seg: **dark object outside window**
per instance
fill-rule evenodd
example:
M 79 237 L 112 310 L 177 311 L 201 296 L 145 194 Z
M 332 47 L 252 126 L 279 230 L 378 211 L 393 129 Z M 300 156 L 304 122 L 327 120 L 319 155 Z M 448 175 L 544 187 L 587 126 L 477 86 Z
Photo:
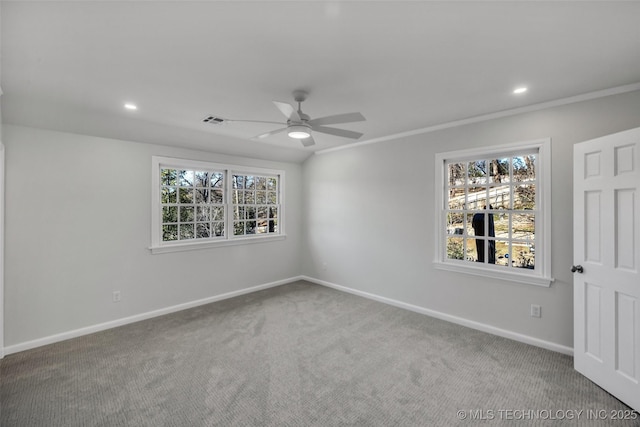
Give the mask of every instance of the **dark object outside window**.
M 478 212 L 480 213 L 475 213 L 472 219 L 472 226 L 476 236 L 485 236 L 485 228 L 484 219 L 487 214 Z M 485 248 L 484 239 L 475 239 L 478 259 L 477 262 L 485 262 Z M 496 251 L 495 240 L 488 240 L 488 263 L 495 264 L 496 258 Z M 489 221 L 488 224 L 488 237 L 495 237 L 494 214 L 488 214 Z

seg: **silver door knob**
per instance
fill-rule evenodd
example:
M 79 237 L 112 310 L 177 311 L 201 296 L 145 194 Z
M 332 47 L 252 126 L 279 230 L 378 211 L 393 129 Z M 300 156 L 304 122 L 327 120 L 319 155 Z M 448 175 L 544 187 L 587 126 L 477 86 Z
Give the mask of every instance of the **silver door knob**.
M 584 268 L 580 265 L 574 266 L 576 265 L 572 266 L 571 271 L 572 273 L 579 272 L 577 273 L 582 273 L 584 272 Z

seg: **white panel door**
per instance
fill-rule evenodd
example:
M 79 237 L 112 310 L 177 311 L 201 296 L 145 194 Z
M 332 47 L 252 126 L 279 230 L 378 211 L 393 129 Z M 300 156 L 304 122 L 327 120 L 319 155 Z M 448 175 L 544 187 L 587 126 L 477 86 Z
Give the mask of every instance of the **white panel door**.
M 640 410 L 640 128 L 638 128 L 574 145 L 574 265 L 571 269 L 574 273 L 574 365 L 577 370 L 635 410 Z

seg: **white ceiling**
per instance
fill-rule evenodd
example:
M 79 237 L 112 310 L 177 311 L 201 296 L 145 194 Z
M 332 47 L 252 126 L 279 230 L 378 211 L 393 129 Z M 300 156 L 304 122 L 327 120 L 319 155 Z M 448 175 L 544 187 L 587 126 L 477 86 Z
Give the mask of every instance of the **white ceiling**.
M 349 144 L 352 140 L 315 133 L 316 147 L 305 148 L 282 134 L 257 142 L 250 138 L 278 127 L 270 124 L 228 123 L 218 126 L 203 124 L 202 119 L 210 113 L 224 118 L 282 121 L 283 117 L 271 100 L 293 102 L 291 91 L 303 88 L 311 93 L 302 110 L 313 118 L 359 110 L 368 121 L 334 126 L 365 133 L 361 142 L 458 120 L 640 82 L 640 2 L 563 2 L 299 1 L 192 1 L 111 1 L 4 1 L 0 4 L 2 48 L 1 78 L 3 122 L 130 140 L 210 150 L 223 153 L 287 161 L 301 161 L 317 150 Z M 511 91 L 522 84 L 530 88 L 525 95 L 515 96 Z M 124 102 L 135 102 L 140 109 L 134 112 L 123 110 Z

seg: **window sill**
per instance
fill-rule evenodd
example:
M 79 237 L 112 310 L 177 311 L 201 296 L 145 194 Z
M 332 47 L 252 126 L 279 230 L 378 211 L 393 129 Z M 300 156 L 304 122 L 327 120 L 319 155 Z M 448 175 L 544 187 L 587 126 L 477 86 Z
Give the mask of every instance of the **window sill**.
M 461 263 L 434 261 L 434 267 L 438 269 L 462 273 L 498 279 L 510 281 L 525 284 L 545 287 L 549 287 L 554 280 L 552 277 L 544 277 L 540 275 L 525 274 L 514 271 L 508 271 L 506 266 L 505 271 L 501 271 L 490 268 L 485 268 L 472 265 L 468 265 Z
M 152 254 L 157 254 L 205 249 L 220 247 L 270 242 L 282 240 L 286 240 L 286 235 L 280 234 L 278 235 L 254 237 L 247 237 L 228 239 L 214 240 L 199 242 L 175 243 L 148 247 Z

